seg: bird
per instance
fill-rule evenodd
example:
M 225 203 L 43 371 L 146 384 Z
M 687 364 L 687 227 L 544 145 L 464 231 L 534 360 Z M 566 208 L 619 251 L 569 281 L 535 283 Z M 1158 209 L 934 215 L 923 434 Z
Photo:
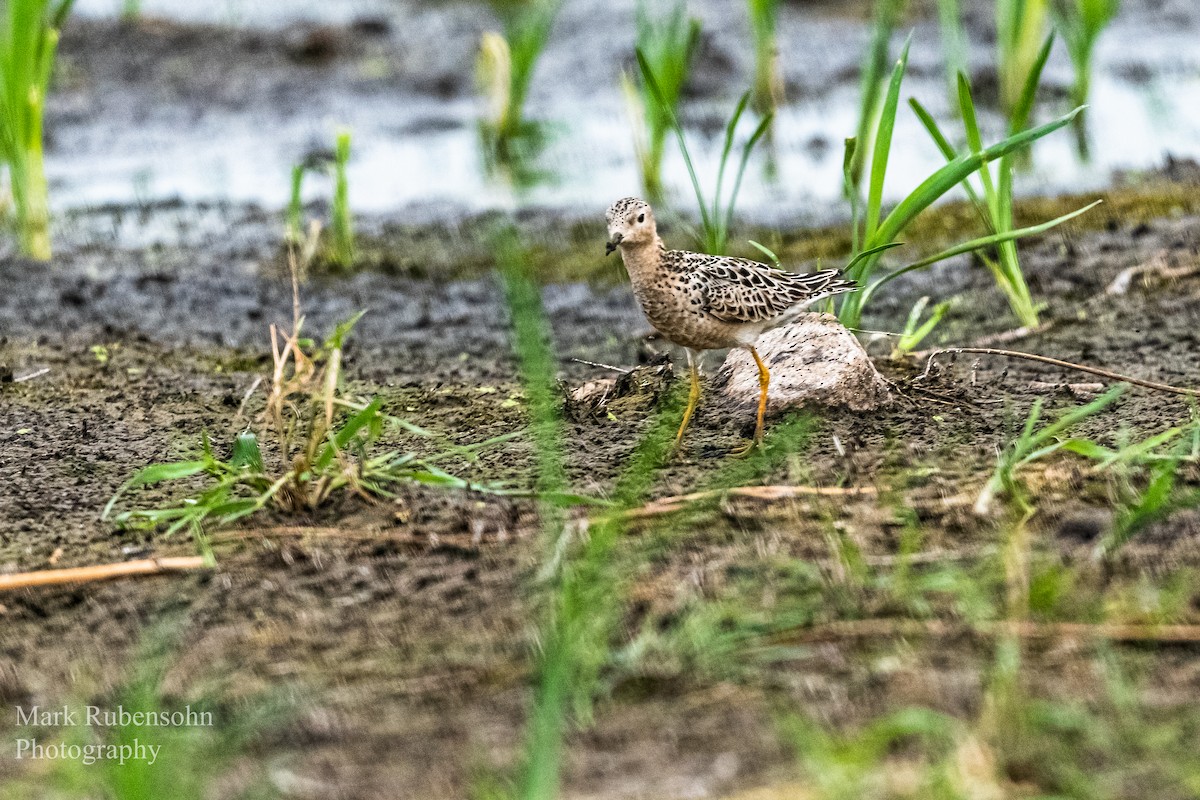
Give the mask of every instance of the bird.
M 674 444 L 677 451 L 700 398 L 698 363 L 700 352 L 712 349 L 745 348 L 753 358 L 758 369 L 760 391 L 753 439 L 741 451 L 744 455 L 762 443 L 770 373 L 755 347 L 762 333 L 788 322 L 813 303 L 833 295 L 856 290 L 859 285 L 834 268 L 803 274 L 791 272 L 746 259 L 667 249 L 658 233 L 653 210 L 647 202 L 630 196 L 613 203 L 606 212 L 607 231 L 606 256 L 619 250 L 635 296 L 649 322 L 664 338 L 686 349 L 690 380 L 688 401 Z

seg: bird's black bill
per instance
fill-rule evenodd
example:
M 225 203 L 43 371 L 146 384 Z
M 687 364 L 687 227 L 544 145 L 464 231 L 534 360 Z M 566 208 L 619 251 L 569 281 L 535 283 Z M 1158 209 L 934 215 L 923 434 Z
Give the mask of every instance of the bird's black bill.
M 616 250 L 618 246 L 623 240 L 623 235 L 617 232 L 606 244 L 606 256 L 610 254 Z

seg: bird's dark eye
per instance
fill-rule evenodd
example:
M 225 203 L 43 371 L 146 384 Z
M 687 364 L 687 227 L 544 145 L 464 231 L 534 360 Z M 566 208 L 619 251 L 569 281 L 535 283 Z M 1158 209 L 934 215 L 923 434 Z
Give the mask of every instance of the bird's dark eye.
M 638 223 L 643 223 L 645 218 L 645 217 L 644 213 L 638 215 L 637 220 Z

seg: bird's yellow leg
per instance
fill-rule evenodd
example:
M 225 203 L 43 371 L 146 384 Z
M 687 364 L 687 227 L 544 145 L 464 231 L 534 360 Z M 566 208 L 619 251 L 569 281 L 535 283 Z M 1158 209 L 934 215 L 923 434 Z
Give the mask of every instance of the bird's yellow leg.
M 682 442 L 683 437 L 698 403 L 701 390 L 698 369 L 695 358 L 690 350 L 687 352 L 690 378 L 690 386 L 688 400 L 680 427 L 675 438 L 674 447 L 677 451 Z
M 763 441 L 764 431 L 764 420 L 768 397 L 770 374 L 766 365 L 762 360 L 754 347 L 750 347 L 750 352 L 755 361 L 759 371 L 760 397 L 758 405 L 754 438 L 755 443 L 761 445 Z
M 745 457 L 753 450 L 755 446 L 763 444 L 764 434 L 764 421 L 769 389 L 770 373 L 766 365 L 762 360 L 754 347 L 748 347 L 750 352 L 757 366 L 759 374 L 760 395 L 757 410 L 754 438 L 744 446 L 736 449 L 732 454 L 736 457 Z

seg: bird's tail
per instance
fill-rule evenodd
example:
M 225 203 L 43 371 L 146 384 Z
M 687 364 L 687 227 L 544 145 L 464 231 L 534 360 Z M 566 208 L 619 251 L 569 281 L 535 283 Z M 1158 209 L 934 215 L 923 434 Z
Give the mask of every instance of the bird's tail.
M 842 271 L 835 269 L 831 269 L 803 275 L 798 275 L 796 283 L 800 284 L 806 296 L 797 305 L 800 309 L 805 309 L 820 301 L 835 295 L 857 290 L 861 287 L 855 280 L 844 277 Z

